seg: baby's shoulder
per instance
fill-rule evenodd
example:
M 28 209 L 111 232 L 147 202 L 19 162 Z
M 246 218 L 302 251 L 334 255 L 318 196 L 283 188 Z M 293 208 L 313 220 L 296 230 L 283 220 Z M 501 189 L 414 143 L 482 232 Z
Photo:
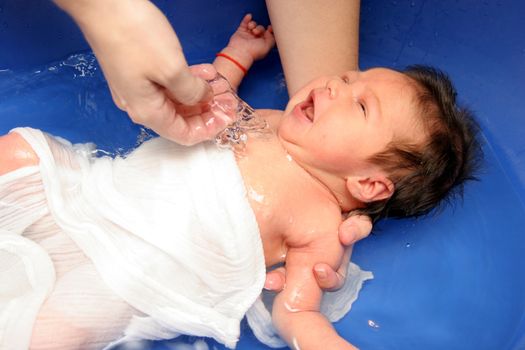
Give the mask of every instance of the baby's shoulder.
M 287 254 L 286 264 L 292 263 L 299 265 L 308 266 L 321 261 L 337 268 L 344 253 L 344 248 L 340 242 L 338 230 L 342 220 L 341 215 L 335 211 L 330 213 L 330 210 L 320 210 L 325 212 L 320 215 L 312 215 L 304 218 L 304 222 L 292 228 L 284 237 L 287 249 Z M 294 259 L 287 259 L 292 256 L 297 257 Z
M 327 203 L 322 204 L 316 203 L 313 205 L 302 205 L 299 211 L 293 211 L 293 216 L 290 217 L 290 224 L 284 235 L 284 239 L 290 248 L 298 248 L 305 247 L 306 250 L 314 247 L 328 244 L 339 243 L 338 233 L 338 229 L 342 221 L 342 217 L 338 207 Z

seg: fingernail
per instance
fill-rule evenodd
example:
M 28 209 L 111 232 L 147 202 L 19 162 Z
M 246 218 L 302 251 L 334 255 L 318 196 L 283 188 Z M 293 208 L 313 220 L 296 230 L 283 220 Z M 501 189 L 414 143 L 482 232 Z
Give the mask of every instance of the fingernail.
M 327 277 L 326 271 L 323 269 L 315 269 L 316 274 L 319 278 L 324 279 Z
M 274 283 L 275 282 L 270 279 L 268 280 L 266 280 L 263 288 L 267 290 L 273 290 Z

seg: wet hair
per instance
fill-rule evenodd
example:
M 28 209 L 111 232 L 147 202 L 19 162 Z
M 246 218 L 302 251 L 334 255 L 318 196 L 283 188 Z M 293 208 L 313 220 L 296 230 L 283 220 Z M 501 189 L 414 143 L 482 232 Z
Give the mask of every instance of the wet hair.
M 416 217 L 427 214 L 440 205 L 458 197 L 462 198 L 464 183 L 468 180 L 477 180 L 474 174 L 479 169 L 483 155 L 479 138 L 479 127 L 471 111 L 458 105 L 456 101 L 456 91 L 449 78 L 444 72 L 431 67 L 418 65 L 408 67 L 401 72 L 410 78 L 415 87 L 416 93 L 415 103 L 419 113 L 418 117 L 427 135 L 422 144 L 415 144 L 400 140 L 393 140 L 385 150 L 376 154 L 369 159 L 371 163 L 379 166 L 388 173 L 395 186 L 394 194 L 389 199 L 368 203 L 366 208 L 359 209 L 356 213 L 369 215 L 373 222 L 386 217 Z

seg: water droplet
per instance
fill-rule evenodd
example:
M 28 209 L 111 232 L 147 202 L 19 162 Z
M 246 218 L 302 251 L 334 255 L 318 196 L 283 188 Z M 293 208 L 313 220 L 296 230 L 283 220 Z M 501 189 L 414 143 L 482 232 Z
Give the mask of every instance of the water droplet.
M 372 320 L 368 320 L 368 324 L 371 328 L 378 329 L 380 328 L 379 324 L 378 324 Z
M 415 5 L 416 5 L 414 1 L 412 1 L 410 5 L 410 7 L 415 7 Z
M 408 248 L 410 248 L 411 247 L 411 243 L 406 243 L 405 247 Z
M 248 194 L 251 199 L 258 203 L 262 204 L 264 201 L 265 196 L 256 192 L 253 188 L 249 188 Z

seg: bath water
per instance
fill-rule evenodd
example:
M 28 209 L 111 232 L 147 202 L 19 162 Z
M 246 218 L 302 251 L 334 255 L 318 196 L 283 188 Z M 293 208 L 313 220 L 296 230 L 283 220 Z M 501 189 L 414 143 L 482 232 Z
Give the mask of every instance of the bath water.
M 0 114 L 9 118 L 3 125 L 8 128 L 31 126 L 65 138 L 74 143 L 95 142 L 101 155 L 123 155 L 154 134 L 131 122 L 127 116 L 114 105 L 106 82 L 93 54 L 88 52 L 71 55 L 61 60 L 28 70 L 0 70 Z
M 74 54 L 61 60 L 29 70 L 20 71 L 0 70 L 0 115 L 8 115 L 12 121 L 11 128 L 29 125 L 65 138 L 73 142 L 94 142 L 97 146 L 95 151 L 97 156 L 125 156 L 132 150 L 148 139 L 156 135 L 153 131 L 131 122 L 126 113 L 118 109 L 113 102 L 106 81 L 94 55 L 90 52 Z M 225 79 L 219 75 L 209 83 L 215 86 L 222 81 L 224 88 L 216 92 L 216 98 L 211 104 L 211 111 L 218 117 L 227 115 L 231 122 L 214 140 L 219 147 L 231 147 L 236 151 L 242 151 L 249 135 L 262 134 L 269 129 L 265 120 L 257 116 L 254 110 L 237 95 Z M 41 118 L 43 124 L 34 123 Z M 223 101 L 232 102 L 228 104 Z

